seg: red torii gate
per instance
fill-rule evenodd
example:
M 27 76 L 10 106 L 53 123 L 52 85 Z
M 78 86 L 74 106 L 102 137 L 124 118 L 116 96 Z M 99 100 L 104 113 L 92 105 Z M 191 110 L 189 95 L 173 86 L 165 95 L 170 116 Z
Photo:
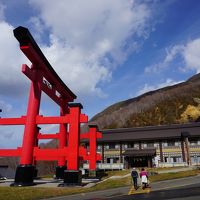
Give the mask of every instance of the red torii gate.
M 22 72 L 31 80 L 31 84 L 27 112 L 26 116 L 23 116 L 19 118 L 0 118 L 0 125 L 25 125 L 22 146 L 15 149 L 0 149 L 0 156 L 20 156 L 20 165 L 17 167 L 16 172 L 14 185 L 19 186 L 32 185 L 36 169 L 35 166 L 36 161 L 41 160 L 54 160 L 58 161 L 58 165 L 56 168 L 56 174 L 57 178 L 64 178 L 64 183 L 69 184 L 81 184 L 81 175 L 79 171 L 79 160 L 89 160 L 89 170 L 96 170 L 96 161 L 101 159 L 100 155 L 96 153 L 96 139 L 102 137 L 100 132 L 97 131 L 97 126 L 89 125 L 89 132 L 87 133 L 80 134 L 80 123 L 88 123 L 88 117 L 81 113 L 82 105 L 78 103 L 68 103 L 73 102 L 76 96 L 63 82 L 51 66 L 50 64 L 43 54 L 27 28 L 19 27 L 14 30 L 14 35 L 20 44 L 20 48 L 32 64 L 30 69 L 26 64 L 22 64 Z M 46 93 L 60 108 L 60 116 L 44 117 L 39 114 L 41 95 L 42 91 Z M 53 134 L 40 134 L 38 127 L 39 124 L 60 124 L 59 133 Z M 58 149 L 40 149 L 38 146 L 38 139 L 58 139 Z M 90 146 L 89 151 L 84 147 L 80 145 L 80 139 L 89 139 Z

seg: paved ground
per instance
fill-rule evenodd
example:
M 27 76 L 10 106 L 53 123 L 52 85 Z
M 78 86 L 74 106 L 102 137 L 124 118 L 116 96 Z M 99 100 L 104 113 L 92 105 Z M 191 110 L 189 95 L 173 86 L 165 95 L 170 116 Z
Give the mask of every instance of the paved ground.
M 32 187 L 57 187 L 59 183 L 63 182 L 63 181 L 48 179 L 46 180 L 34 180 L 34 184 L 35 183 L 37 184 Z M 14 182 L 14 179 L 9 179 L 0 183 L 0 187 L 3 186 L 10 186 L 10 184 Z
M 120 196 L 113 198 L 110 199 L 113 200 L 139 200 L 137 199 L 144 200 L 184 200 L 199 200 L 200 198 L 200 183 L 198 184 L 189 185 L 185 186 L 176 188 L 159 190 L 150 192 L 150 193 L 145 194 L 129 195 Z
M 145 194 L 134 194 L 135 189 L 134 191 L 131 186 L 127 187 L 124 187 L 94 192 L 71 195 L 63 197 L 50 198 L 47 200 L 103 200 L 107 199 L 112 200 L 139 200 L 137 199 L 144 200 L 183 200 L 181 199 L 188 200 L 199 200 L 200 198 L 200 176 L 194 176 L 196 177 L 191 177 L 173 180 L 163 181 L 150 184 L 152 185 L 151 189 L 145 190 Z M 53 181 L 55 182 L 49 183 L 47 184 L 56 186 L 54 185 L 59 183 L 57 182 Z M 38 186 L 42 186 L 39 183 Z M 129 192 L 132 190 L 134 192 Z M 6 183 L 9 184 L 9 182 Z M 41 184 L 43 184 L 42 181 Z
M 63 183 L 63 180 L 56 180 L 49 178 L 51 179 L 42 179 L 34 180 L 34 184 L 36 185 L 32 186 L 30 187 L 44 187 L 57 188 L 59 184 Z M 95 181 L 96 182 L 99 180 L 97 179 L 84 179 L 83 178 L 82 183 L 86 185 L 85 187 L 89 187 L 95 185 Z M 0 183 L 0 187 L 3 186 L 10 186 L 10 184 L 14 182 L 14 179 L 8 179 L 5 181 L 1 181 Z
M 200 176 L 199 175 L 194 177 L 192 177 L 194 176 L 185 178 L 170 180 L 164 181 L 152 183 L 152 186 L 151 191 L 155 191 L 159 190 L 163 189 L 161 190 L 165 189 L 165 190 L 170 188 L 170 189 L 178 187 L 182 187 L 195 184 L 200 184 Z
M 195 200 L 200 199 L 200 176 L 195 176 L 197 177 L 191 177 L 173 180 L 157 182 L 152 184 L 152 185 L 151 189 L 144 190 L 145 194 L 135 194 L 133 188 L 131 187 L 124 187 L 94 192 L 71 195 L 63 197 L 49 198 L 49 200 L 102 200 L 106 199 L 121 200 L 137 199 L 156 200 L 168 200 L 166 199 L 175 200 L 183 199 L 191 200 Z
M 32 187 L 57 187 L 58 185 L 58 184 L 62 183 L 62 181 L 56 180 L 54 180 L 50 178 L 51 179 L 39 180 L 41 179 L 35 180 L 34 179 L 35 186 Z M 176 168 L 172 169 L 174 168 L 167 170 L 162 170 L 158 172 L 160 173 L 166 173 L 173 172 L 186 171 L 194 169 L 194 167 L 184 167 L 182 168 Z M 12 179 L 10 179 L 2 182 L 0 182 L 0 186 L 8 186 L 15 181 Z M 92 179 L 92 180 L 87 179 L 83 179 L 82 182 L 85 183 L 91 183 L 87 185 L 89 186 L 88 187 L 92 186 L 97 180 Z M 115 179 L 124 178 L 122 177 L 130 176 L 130 174 L 126 174 L 128 175 L 120 176 L 115 176 L 109 178 Z M 141 182 L 140 179 L 138 180 L 139 184 Z
M 194 176 L 196 177 L 191 177 L 179 179 L 164 181 L 153 183 L 151 184 L 151 188 L 144 191 L 145 194 L 137 194 L 132 186 L 106 190 L 102 191 L 98 191 L 94 192 L 71 195 L 63 197 L 49 198 L 49 200 L 101 200 L 105 199 L 118 200 L 140 199 L 151 200 L 179 200 L 183 199 L 188 200 L 200 200 L 200 176 Z M 57 187 L 59 183 L 63 183 L 61 181 L 49 179 L 45 180 L 37 180 L 33 182 L 38 183 L 34 187 Z M 8 180 L 4 183 L 0 183 L 0 186 L 9 186 L 14 180 Z M 86 182 L 91 180 L 83 180 Z

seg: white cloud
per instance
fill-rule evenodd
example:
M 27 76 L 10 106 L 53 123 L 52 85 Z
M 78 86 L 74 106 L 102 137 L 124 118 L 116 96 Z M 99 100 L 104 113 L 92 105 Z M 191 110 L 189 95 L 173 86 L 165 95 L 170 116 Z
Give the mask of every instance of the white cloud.
M 47 134 L 54 134 L 59 132 L 59 125 L 57 124 L 52 124 L 48 125 L 40 125 L 41 130 L 40 131 L 41 133 L 45 134 L 49 133 Z
M 12 131 L 2 131 L 1 133 L 1 137 L 5 138 L 6 139 L 10 139 L 14 136 L 14 132 Z
M 113 66 L 117 66 L 125 60 L 132 46 L 136 46 L 134 40 L 130 45 L 128 41 L 131 36 L 142 37 L 148 37 L 147 27 L 151 12 L 149 7 L 143 3 L 138 3 L 138 1 L 104 0 L 99 1 L 87 0 L 84 1 L 80 0 L 69 0 L 65 1 L 61 0 L 56 1 L 34 0 L 29 0 L 30 4 L 39 11 L 38 19 L 34 18 L 34 23 L 40 28 L 39 22 L 43 23 L 50 32 L 50 46 L 43 46 L 44 53 L 52 64 L 55 69 L 68 86 L 78 94 L 95 94 L 101 96 L 105 96 L 102 90 L 98 85 L 101 83 L 111 79 L 112 75 Z
M 191 41 L 186 44 L 177 45 L 171 46 L 173 47 L 166 48 L 166 54 L 164 60 L 158 63 L 152 65 L 145 68 L 145 73 L 155 73 L 160 72 L 170 66 L 168 65 L 173 62 L 178 55 L 179 55 L 183 62 L 185 66 L 181 67 L 183 68 L 178 68 L 182 71 L 185 72 L 189 70 L 195 70 L 197 74 L 198 73 L 200 72 L 200 38 L 198 38 Z
M 6 6 L 0 3 L 0 22 L 2 19 L 3 21 L 5 16 L 4 15 L 4 11 L 6 7 Z
M 14 28 L 10 25 L 3 21 L 0 21 L 0 49 L 1 53 L 0 60 L 0 91 L 1 91 L 0 95 L 13 95 L 18 96 L 23 93 L 24 87 L 24 76 L 21 72 L 21 64 L 25 62 L 25 58 L 21 52 L 20 52 L 18 43 L 17 42 L 13 35 L 13 30 Z
M 145 73 L 156 73 L 160 72 L 168 67 L 171 62 L 173 62 L 177 55 L 182 55 L 183 52 L 185 48 L 184 45 L 175 45 L 171 47 L 165 49 L 165 53 L 166 53 L 164 60 L 160 62 L 149 66 L 144 69 Z
M 156 85 L 151 85 L 145 84 L 143 88 L 137 92 L 137 96 L 138 96 L 147 92 L 156 90 L 167 86 L 171 86 L 179 83 L 183 81 L 180 81 L 178 82 L 171 79 L 166 79 L 166 81 L 158 84 Z
M 174 45 L 174 46 L 170 48 L 166 48 L 166 56 L 164 60 L 164 63 L 167 64 L 173 61 L 177 55 L 183 52 L 184 48 L 184 46 L 182 45 Z
M 96 87 L 99 81 L 105 81 L 106 79 L 110 79 L 111 74 L 110 73 L 108 69 L 99 63 L 97 63 L 89 58 L 85 55 L 77 48 L 73 48 L 64 46 L 51 36 L 51 43 L 50 47 L 42 47 L 43 51 L 56 71 L 65 82 L 75 93 L 88 95 L 92 93 L 97 93 L 101 89 Z
M 200 71 L 200 38 L 198 38 L 190 42 L 186 45 L 184 50 L 183 53 L 184 58 L 186 65 L 186 66 L 188 69 L 192 69 L 196 70 L 196 73 L 199 73 Z
M 4 102 L 6 101 L 0 100 L 0 110 L 1 108 L 3 112 L 7 112 L 6 113 L 11 111 L 12 109 L 12 105 L 8 103 Z
M 23 134 L 24 130 L 22 126 L 0 126 L 0 148 L 16 148 L 17 146 L 21 146 L 22 144 Z
M 156 64 L 155 64 L 145 67 L 144 72 L 147 73 L 156 73 L 160 72 L 163 68 L 165 68 L 166 65 L 163 63 L 158 63 Z
M 147 4 L 128 0 L 123 1 L 119 0 L 103 0 L 99 1 L 87 0 L 84 1 L 80 0 L 75 1 L 71 0 L 66 1 L 62 0 L 55 1 L 51 0 L 47 1 L 43 0 L 29 0 L 32 7 L 38 10 L 39 14 L 26 20 L 32 24 L 35 31 L 34 37 L 40 42 L 43 34 L 49 35 L 49 45 L 40 44 L 45 55 L 52 65 L 58 74 L 74 93 L 80 96 L 97 95 L 104 98 L 106 95 L 100 85 L 100 84 L 110 80 L 112 77 L 112 71 L 120 64 L 124 62 L 128 54 L 137 48 L 138 45 L 135 39 L 128 40 L 134 36 L 144 38 L 148 37 L 149 25 L 148 21 L 151 16 L 151 11 Z M 4 12 L 5 6 L 0 4 L 0 51 L 4 52 L 0 58 L 0 87 L 1 95 L 11 95 L 18 96 L 23 94 L 26 85 L 25 81 L 27 78 L 21 73 L 20 69 L 22 63 L 27 63 L 26 58 L 19 49 L 18 43 L 13 35 L 13 31 L 14 27 L 5 21 Z M 48 30 L 51 32 L 44 32 Z

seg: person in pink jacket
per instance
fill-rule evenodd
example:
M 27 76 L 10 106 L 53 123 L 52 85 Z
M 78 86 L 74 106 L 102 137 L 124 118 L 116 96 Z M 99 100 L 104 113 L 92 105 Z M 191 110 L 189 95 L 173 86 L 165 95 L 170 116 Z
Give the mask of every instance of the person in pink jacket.
M 142 189 L 148 188 L 147 187 L 148 179 L 148 175 L 147 170 L 146 172 L 144 168 L 142 168 L 140 174 L 141 181 L 142 185 Z

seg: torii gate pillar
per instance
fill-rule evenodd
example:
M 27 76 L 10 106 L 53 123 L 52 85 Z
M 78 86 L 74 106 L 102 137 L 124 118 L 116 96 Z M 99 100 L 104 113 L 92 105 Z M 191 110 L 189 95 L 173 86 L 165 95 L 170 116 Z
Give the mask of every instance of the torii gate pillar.
M 35 71 L 38 81 L 32 81 L 31 83 L 27 113 L 27 119 L 25 125 L 23 141 L 22 148 L 25 151 L 22 151 L 20 159 L 20 165 L 17 167 L 15 177 L 15 181 L 13 185 L 14 186 L 18 186 L 22 185 L 24 186 L 33 185 L 33 181 L 35 173 L 35 167 L 33 164 L 33 151 L 35 144 L 35 140 L 37 129 L 36 118 L 39 113 L 41 94 L 41 80 L 42 78 L 39 72 L 39 70 L 34 70 L 35 66 L 33 64 L 31 68 Z
M 79 103 L 71 103 L 69 104 L 70 110 L 70 116 L 71 114 L 70 121 L 69 126 L 70 126 L 69 130 L 68 147 L 70 153 L 69 156 L 67 166 L 67 170 L 64 171 L 64 185 L 81 185 L 81 181 L 82 173 L 79 169 L 79 161 L 80 157 L 79 153 L 80 135 L 80 117 L 81 109 L 84 107 Z
M 68 134 L 67 130 L 69 125 L 65 124 L 60 124 L 59 131 L 59 142 L 58 144 L 59 148 L 63 148 L 67 146 L 68 138 Z M 58 166 L 56 166 L 56 179 L 64 179 L 64 172 L 67 168 L 66 167 L 66 161 L 64 157 L 58 160 Z M 68 112 L 69 114 L 69 109 L 67 104 L 63 101 L 62 102 L 62 103 L 60 107 L 60 116 L 65 116 Z

